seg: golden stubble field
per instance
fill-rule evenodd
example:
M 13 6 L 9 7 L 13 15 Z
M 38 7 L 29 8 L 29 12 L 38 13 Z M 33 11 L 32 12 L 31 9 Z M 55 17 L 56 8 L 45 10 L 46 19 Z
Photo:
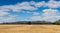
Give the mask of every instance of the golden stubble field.
M 60 25 L 23 25 L 17 24 L 19 25 L 14 25 L 10 24 L 12 25 L 0 25 L 0 33 L 60 33 Z

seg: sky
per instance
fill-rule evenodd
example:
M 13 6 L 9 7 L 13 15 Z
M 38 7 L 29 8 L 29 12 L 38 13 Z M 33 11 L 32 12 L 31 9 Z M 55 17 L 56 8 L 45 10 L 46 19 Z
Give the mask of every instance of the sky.
M 0 23 L 9 22 L 23 21 L 48 21 L 52 22 L 56 21 L 60 19 L 60 0 L 0 0 Z

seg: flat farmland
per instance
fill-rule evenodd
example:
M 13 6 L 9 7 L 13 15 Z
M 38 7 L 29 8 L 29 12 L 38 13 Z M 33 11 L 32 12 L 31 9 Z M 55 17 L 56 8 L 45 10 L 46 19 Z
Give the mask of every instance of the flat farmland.
M 0 25 L 0 33 L 60 33 L 60 25 L 26 25 L 18 24 L 14 25 L 13 24 L 9 25 Z

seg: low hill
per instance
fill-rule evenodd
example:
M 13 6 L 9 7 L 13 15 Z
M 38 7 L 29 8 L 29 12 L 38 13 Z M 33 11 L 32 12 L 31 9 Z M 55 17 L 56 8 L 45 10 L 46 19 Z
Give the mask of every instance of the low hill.
M 17 22 L 6 22 L 1 24 L 52 24 L 52 22 L 42 21 L 19 21 Z

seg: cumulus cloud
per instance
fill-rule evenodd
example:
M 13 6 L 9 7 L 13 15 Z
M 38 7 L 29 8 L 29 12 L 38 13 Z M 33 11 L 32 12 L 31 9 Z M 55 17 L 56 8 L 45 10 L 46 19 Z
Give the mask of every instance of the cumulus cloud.
M 0 11 L 0 16 L 10 15 L 9 14 L 11 13 Z
M 45 1 L 41 1 L 43 2 L 39 2 L 35 4 L 35 7 L 43 7 L 45 5 Z
M 41 15 L 43 16 L 37 15 L 39 16 L 35 15 L 30 18 L 31 20 L 35 20 L 36 22 L 36 20 L 40 21 L 38 20 L 45 21 L 49 21 L 53 22 L 60 19 L 60 15 L 58 15 L 60 12 L 58 10 L 52 9 L 47 9 L 43 10 L 43 13 Z
M 39 15 L 41 13 L 37 12 L 32 12 L 33 15 Z
M 23 3 L 18 3 L 14 5 L 6 5 L 0 6 L 0 20 L 1 24 L 3 22 L 10 22 L 15 21 L 17 17 L 12 15 L 12 16 L 8 16 L 10 15 L 11 15 L 11 14 L 8 12 L 12 10 L 14 12 L 19 12 L 23 10 L 32 10 L 30 11 L 38 9 L 34 7 L 33 7 L 28 3 L 30 2 L 21 2 Z M 7 16 L 7 18 L 6 18 L 2 16 Z
M 39 2 L 36 2 L 32 1 L 31 4 L 32 4 L 36 7 L 44 7 L 55 8 L 60 8 L 60 1 L 50 0 L 47 2 L 43 1 Z
M 43 11 L 43 15 L 42 13 L 43 17 L 43 20 L 48 21 L 52 21 L 53 22 L 60 19 L 60 16 L 58 15 L 60 12 L 58 10 L 54 9 L 46 9 L 44 10 Z
M 11 14 L 6 11 L 10 11 L 8 9 L 4 9 L 0 8 L 0 16 L 3 16 Z
M 25 20 L 45 20 L 45 21 L 52 21 L 53 20 L 55 21 L 54 19 L 58 20 L 58 19 L 60 19 L 60 16 L 59 16 L 60 13 L 58 10 L 55 9 L 52 9 L 52 8 L 60 8 L 60 1 L 50 0 L 51 1 L 45 2 L 45 1 L 41 1 L 41 2 L 30 1 L 30 2 L 22 2 L 22 3 L 18 3 L 14 5 L 3 5 L 3 6 L 0 6 L 0 21 L 4 22 L 5 20 L 7 23 L 8 21 L 13 21 L 16 20 L 16 15 L 15 16 L 13 15 L 6 18 L 1 16 L 12 15 L 9 13 L 9 11 L 13 11 L 13 12 L 19 12 L 23 10 L 35 11 L 38 10 L 39 7 L 47 7 L 51 9 L 46 9 L 42 11 L 43 13 L 41 14 L 42 16 L 39 15 L 40 13 L 37 12 L 27 12 L 27 13 L 30 13 L 34 15 L 32 17 L 30 17 L 30 19 L 25 19 Z M 25 11 L 23 13 L 25 13 Z M 39 15 L 39 16 L 38 15 Z M 43 16 L 43 17 L 42 17 Z
M 26 2 L 18 3 L 14 5 L 8 5 L 0 6 L 0 9 L 5 9 L 5 11 L 10 9 L 16 12 L 18 12 L 24 10 L 33 10 L 31 11 L 39 9 L 37 8 L 39 7 L 44 7 L 55 8 L 59 8 L 60 6 L 60 1 L 57 1 L 51 0 L 47 2 L 43 1 L 39 2 L 29 1 L 31 2 Z
M 9 23 L 14 22 L 19 20 L 17 20 L 19 17 L 19 15 L 9 15 L 6 17 L 0 17 L 0 23 L 7 23 L 5 22 Z
M 46 5 L 47 7 L 52 8 L 59 8 L 60 6 L 60 1 L 57 1 L 51 0 L 47 2 Z
M 57 11 L 59 10 L 51 9 L 47 9 L 43 10 L 43 16 L 57 16 L 59 12 Z
M 29 19 L 33 21 L 38 21 L 42 20 L 41 16 L 33 16 Z
M 31 6 L 29 2 L 21 2 L 23 3 L 18 3 L 14 5 L 8 5 L 0 6 L 0 9 L 8 9 L 3 11 L 7 11 L 9 9 L 14 11 L 17 12 L 24 10 L 36 10 L 38 8 L 36 8 L 32 6 Z

